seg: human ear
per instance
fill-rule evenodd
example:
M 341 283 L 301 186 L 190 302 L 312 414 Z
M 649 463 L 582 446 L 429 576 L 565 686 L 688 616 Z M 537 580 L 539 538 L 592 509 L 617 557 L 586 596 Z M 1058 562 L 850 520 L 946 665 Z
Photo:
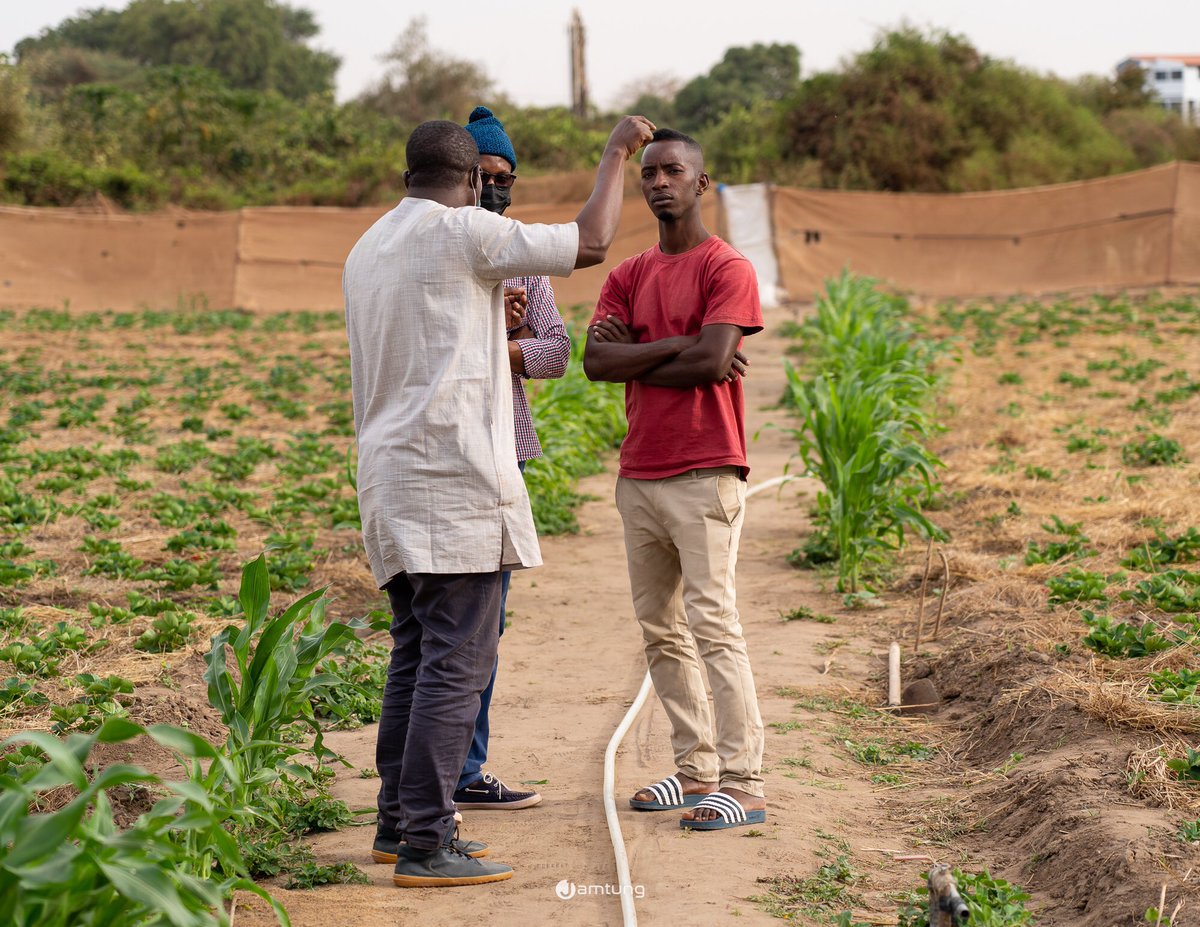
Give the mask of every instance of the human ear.
M 409 170 L 405 170 L 403 174 L 403 180 L 405 189 L 408 190 L 410 186 L 410 179 L 411 175 Z
M 479 165 L 475 165 L 468 174 L 468 184 L 471 190 L 473 205 L 478 208 L 481 204 L 481 199 L 483 186 L 481 169 Z
M 708 174 L 702 171 L 697 178 L 696 187 L 697 195 L 702 195 L 710 188 L 710 179 Z

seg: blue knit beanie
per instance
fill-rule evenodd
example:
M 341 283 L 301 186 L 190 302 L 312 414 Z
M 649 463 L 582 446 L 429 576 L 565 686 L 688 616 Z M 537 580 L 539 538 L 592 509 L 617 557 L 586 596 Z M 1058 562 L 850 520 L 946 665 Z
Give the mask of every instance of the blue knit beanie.
M 481 155 L 491 155 L 501 157 L 510 163 L 514 172 L 518 164 L 513 147 L 501 121 L 495 117 L 491 110 L 483 106 L 478 106 L 470 114 L 468 124 L 464 127 L 473 137 Z

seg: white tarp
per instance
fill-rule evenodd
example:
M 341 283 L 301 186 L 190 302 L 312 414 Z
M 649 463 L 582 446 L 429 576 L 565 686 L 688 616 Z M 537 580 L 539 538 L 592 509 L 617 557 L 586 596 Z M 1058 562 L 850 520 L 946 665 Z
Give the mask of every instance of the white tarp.
M 729 237 L 729 243 L 749 259 L 755 269 L 759 281 L 760 299 L 764 309 L 778 306 L 783 295 L 780 288 L 779 268 L 774 246 L 768 183 L 756 183 L 741 185 L 718 184 L 718 191 L 724 211 L 726 231 Z

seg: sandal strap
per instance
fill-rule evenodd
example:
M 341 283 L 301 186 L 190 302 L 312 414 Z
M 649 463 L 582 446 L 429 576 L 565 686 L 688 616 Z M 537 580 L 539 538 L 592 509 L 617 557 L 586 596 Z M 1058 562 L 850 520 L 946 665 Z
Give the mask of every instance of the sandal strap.
M 671 806 L 682 805 L 684 800 L 682 786 L 677 776 L 672 775 L 646 788 L 652 793 L 658 803 Z
M 693 810 L 704 808 L 714 810 L 726 823 L 745 823 L 747 819 L 746 811 L 737 800 L 722 792 L 718 791 L 708 794 Z

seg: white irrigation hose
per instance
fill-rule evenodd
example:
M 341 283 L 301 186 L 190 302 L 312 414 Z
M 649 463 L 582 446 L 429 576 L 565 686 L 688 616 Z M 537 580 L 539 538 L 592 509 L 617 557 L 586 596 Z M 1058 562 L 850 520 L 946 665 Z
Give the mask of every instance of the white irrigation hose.
M 604 769 L 603 804 L 614 851 L 623 921 L 626 927 L 636 927 L 637 921 L 628 858 L 616 810 L 614 795 L 615 765 L 616 751 L 648 697 L 652 687 L 650 675 L 647 671 L 637 696 L 611 738 L 605 752 Z
M 652 688 L 651 676 L 647 671 L 636 697 L 612 736 L 606 748 L 604 759 L 603 804 L 615 858 L 624 927 L 636 927 L 637 921 L 628 857 L 616 809 L 614 794 L 616 753 L 623 739 L 647 700 Z M 783 484 L 797 478 L 788 474 L 768 480 L 749 489 L 746 493 L 747 499 L 760 492 Z

